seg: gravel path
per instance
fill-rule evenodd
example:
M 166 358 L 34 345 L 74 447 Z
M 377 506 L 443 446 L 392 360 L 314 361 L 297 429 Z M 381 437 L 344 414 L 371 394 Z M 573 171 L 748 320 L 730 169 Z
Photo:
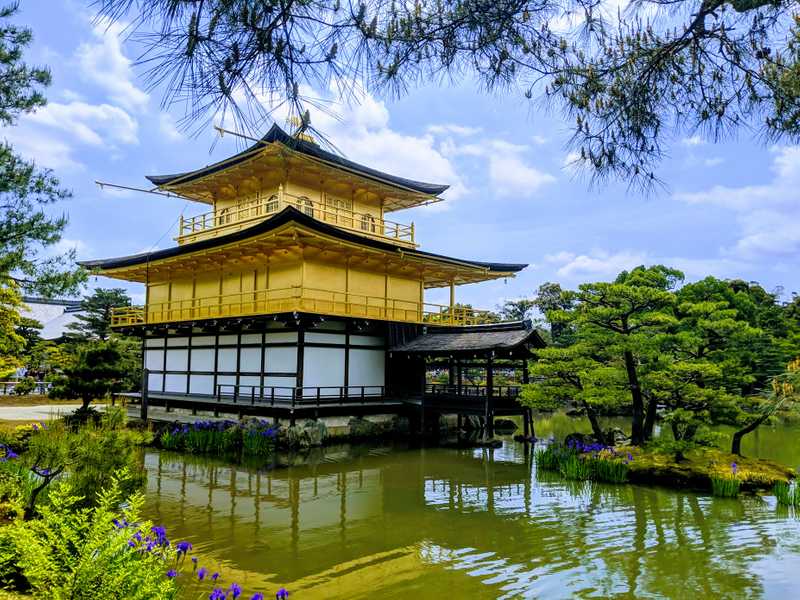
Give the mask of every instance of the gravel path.
M 47 420 L 64 413 L 71 412 L 80 407 L 82 404 L 62 404 L 54 405 L 17 406 L 4 406 L 0 405 L 0 420 Z

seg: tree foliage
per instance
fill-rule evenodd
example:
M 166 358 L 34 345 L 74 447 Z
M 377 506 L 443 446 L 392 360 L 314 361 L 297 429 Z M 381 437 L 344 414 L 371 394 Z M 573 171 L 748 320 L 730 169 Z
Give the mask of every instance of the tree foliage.
M 85 279 L 85 272 L 73 266 L 74 253 L 56 254 L 45 252 L 59 242 L 67 221 L 65 216 L 53 216 L 49 214 L 50 205 L 70 197 L 70 193 L 62 188 L 52 172 L 18 156 L 9 143 L 3 141 L 0 145 L 0 376 L 6 376 L 22 363 L 24 342 L 16 330 L 19 323 L 20 291 L 36 292 L 46 296 L 75 291 Z M 0 8 L 0 126 L 14 126 L 21 115 L 34 111 L 45 104 L 43 90 L 51 81 L 47 68 L 33 67 L 24 62 L 22 54 L 33 38 L 30 29 L 9 23 L 18 8 L 15 3 Z
M 85 410 L 93 400 L 106 398 L 110 393 L 123 391 L 127 367 L 125 357 L 118 341 L 110 340 L 101 342 L 88 342 L 77 346 L 73 361 L 63 369 L 63 374 L 55 380 L 50 393 L 54 398 L 71 399 L 80 399 Z
M 131 305 L 131 300 L 124 289 L 118 288 L 109 289 L 103 288 L 96 288 L 90 296 L 85 296 L 81 304 L 82 312 L 76 315 L 76 322 L 69 325 L 69 329 L 75 332 L 84 339 L 94 339 L 107 340 L 111 333 L 111 321 L 112 309 Z
M 765 395 L 790 360 L 800 352 L 797 328 L 775 294 L 769 294 L 756 284 L 710 278 L 684 285 L 681 272 L 661 266 L 641 267 L 620 274 L 614 282 L 583 283 L 576 292 L 562 291 L 560 302 L 550 297 L 552 308 L 545 313 L 549 321 L 569 327 L 570 335 L 540 352 L 532 367 L 533 383 L 525 393 L 525 401 L 535 407 L 548 409 L 575 404 L 586 412 L 595 435 L 605 442 L 604 436 L 596 417 L 605 412 L 630 413 L 632 442 L 639 445 L 651 439 L 659 408 L 677 443 L 695 443 L 710 423 L 751 424 L 769 409 L 764 407 Z
M 622 6 L 602 0 L 445 0 L 399 3 L 387 0 L 311 0 L 307 2 L 202 0 L 96 0 L 98 15 L 113 20 L 127 19 L 143 47 L 142 61 L 151 85 L 166 88 L 165 102 L 186 102 L 188 122 L 228 111 L 245 124 L 258 126 L 267 112 L 262 103 L 289 103 L 300 113 L 315 102 L 302 86 L 325 90 L 333 83 L 345 94 L 360 85 L 399 94 L 418 84 L 470 76 L 488 91 L 500 90 L 549 101 L 573 123 L 572 145 L 578 161 L 596 177 L 614 176 L 645 187 L 655 181 L 655 168 L 675 133 L 699 131 L 714 139 L 740 128 L 762 129 L 772 137 L 796 139 L 800 130 L 798 99 L 800 63 L 800 22 L 794 15 L 795 3 L 770 0 L 636 0 Z

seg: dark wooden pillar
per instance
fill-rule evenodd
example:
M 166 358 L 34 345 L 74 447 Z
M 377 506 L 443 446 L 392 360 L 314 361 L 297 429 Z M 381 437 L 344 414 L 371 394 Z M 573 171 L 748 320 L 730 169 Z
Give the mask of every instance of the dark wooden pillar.
M 486 364 L 486 400 L 485 409 L 486 429 L 485 436 L 488 438 L 492 438 L 494 434 L 494 422 L 493 401 L 494 389 L 493 357 L 491 354 L 487 357 Z
M 448 385 L 452 388 L 456 383 L 456 377 L 455 360 L 450 356 L 448 363 Z
M 142 379 L 140 397 L 141 402 L 140 405 L 140 416 L 142 420 L 146 422 L 148 417 L 148 398 L 149 376 L 149 370 L 146 368 L 142 368 Z
M 522 363 L 522 383 L 525 384 L 529 384 L 529 377 L 528 362 L 529 361 L 525 360 Z
M 460 359 L 456 359 L 457 373 L 457 391 L 459 396 L 461 396 L 463 392 L 463 367 Z

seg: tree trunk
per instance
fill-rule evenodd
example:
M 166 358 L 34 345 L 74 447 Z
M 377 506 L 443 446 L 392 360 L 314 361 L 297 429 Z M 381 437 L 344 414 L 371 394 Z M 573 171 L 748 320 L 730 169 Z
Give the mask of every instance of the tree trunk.
M 657 400 L 654 398 L 649 398 L 643 429 L 644 440 L 647 441 L 651 439 L 653 434 L 654 426 L 657 414 Z
M 638 446 L 643 444 L 645 440 L 644 433 L 644 401 L 639 382 L 633 353 L 629 350 L 625 350 L 624 355 L 625 364 L 632 398 L 632 407 L 633 411 L 632 420 L 632 428 L 631 443 Z
M 602 429 L 599 423 L 596 412 L 593 409 L 587 402 L 583 401 L 582 403 L 586 411 L 587 417 L 591 425 L 593 433 L 595 437 L 599 442 L 604 444 L 606 443 L 604 434 Z
M 741 456 L 741 442 L 743 437 L 756 429 L 764 422 L 768 419 L 771 413 L 765 413 L 755 420 L 743 428 L 737 431 L 733 435 L 732 442 L 731 453 Z

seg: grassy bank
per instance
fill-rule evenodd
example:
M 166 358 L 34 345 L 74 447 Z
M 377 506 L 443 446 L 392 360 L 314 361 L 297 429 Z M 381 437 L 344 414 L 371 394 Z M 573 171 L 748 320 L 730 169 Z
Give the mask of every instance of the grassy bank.
M 633 483 L 659 485 L 677 489 L 688 489 L 709 492 L 718 496 L 736 497 L 740 492 L 751 492 L 785 490 L 797 476 L 793 469 L 769 460 L 740 457 L 714 448 L 698 448 L 688 451 L 679 459 L 675 454 L 648 448 L 626 447 L 615 448 L 596 444 L 584 445 L 579 443 L 567 446 L 552 444 L 536 452 L 537 465 L 539 469 L 558 472 L 568 479 L 602 481 L 612 483 Z

